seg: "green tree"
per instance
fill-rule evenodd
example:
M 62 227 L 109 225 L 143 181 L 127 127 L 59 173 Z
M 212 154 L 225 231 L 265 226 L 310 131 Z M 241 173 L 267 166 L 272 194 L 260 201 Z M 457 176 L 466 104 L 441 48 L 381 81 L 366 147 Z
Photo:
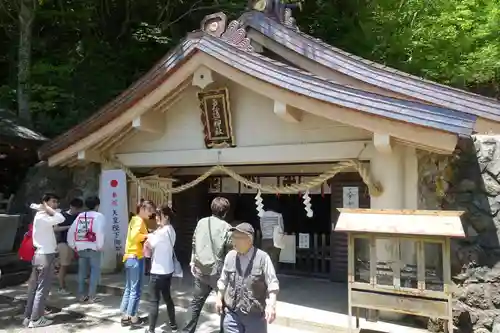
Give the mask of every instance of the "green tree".
M 34 0 L 0 0 L 0 106 L 18 110 L 25 115 L 28 109 L 36 129 L 50 138 L 57 135 L 94 113 L 142 75 L 188 32 L 197 29 L 204 15 L 223 10 L 231 19 L 241 15 L 247 4 L 247 0 L 100 0 L 45 0 L 41 3 Z M 303 11 L 295 14 L 301 30 L 356 55 L 429 79 L 482 93 L 489 96 L 498 96 L 499 86 L 498 81 L 500 65 L 500 0 L 373 0 L 369 1 L 309 0 L 303 2 Z M 19 77 L 20 62 L 23 58 L 19 51 L 28 49 L 20 42 L 30 33 L 22 23 L 32 22 L 31 65 L 22 67 L 32 69 Z M 20 20 L 20 2 L 33 5 L 36 20 L 26 19 Z M 27 103 L 22 102 L 23 89 L 28 93 Z

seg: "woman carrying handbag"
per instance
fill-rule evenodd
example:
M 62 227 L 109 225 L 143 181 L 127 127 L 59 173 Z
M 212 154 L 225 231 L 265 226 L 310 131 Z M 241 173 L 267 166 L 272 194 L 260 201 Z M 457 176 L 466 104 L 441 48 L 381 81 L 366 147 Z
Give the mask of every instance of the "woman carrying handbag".
M 147 333 L 155 332 L 158 316 L 160 297 L 162 297 L 166 305 L 169 318 L 169 325 L 173 333 L 177 331 L 177 327 L 175 315 L 175 307 L 171 295 L 171 283 L 172 277 L 182 277 L 182 269 L 175 255 L 174 248 L 176 237 L 175 231 L 171 224 L 171 221 L 174 215 L 172 209 L 167 205 L 163 205 L 157 212 L 156 216 L 158 227 L 154 233 L 150 234 L 144 248 L 151 252 L 151 265 L 149 289 L 150 304 L 149 319 L 149 327 L 145 329 Z

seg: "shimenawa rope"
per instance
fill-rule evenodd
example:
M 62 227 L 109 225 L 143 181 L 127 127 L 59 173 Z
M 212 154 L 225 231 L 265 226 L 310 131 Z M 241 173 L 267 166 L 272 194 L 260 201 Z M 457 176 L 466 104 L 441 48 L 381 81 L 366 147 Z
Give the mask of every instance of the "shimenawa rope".
M 250 180 L 238 174 L 231 169 L 222 165 L 218 164 L 212 167 L 203 174 L 191 182 L 172 188 L 154 187 L 143 180 L 137 178 L 131 170 L 115 157 L 110 158 L 102 157 L 102 162 L 122 169 L 132 181 L 136 182 L 140 187 L 154 192 L 161 193 L 166 197 L 170 194 L 179 193 L 195 186 L 202 182 L 215 173 L 219 171 L 224 173 L 235 180 L 248 187 L 255 189 L 259 192 L 263 193 L 282 194 L 294 194 L 307 192 L 311 189 L 321 186 L 325 182 L 333 177 L 340 172 L 353 167 L 360 175 L 367 187 L 371 196 L 380 196 L 383 191 L 381 184 L 371 179 L 368 168 L 358 160 L 348 160 L 339 162 L 333 165 L 330 169 L 309 181 L 297 184 L 291 184 L 286 186 L 268 185 L 264 185 L 250 181 Z

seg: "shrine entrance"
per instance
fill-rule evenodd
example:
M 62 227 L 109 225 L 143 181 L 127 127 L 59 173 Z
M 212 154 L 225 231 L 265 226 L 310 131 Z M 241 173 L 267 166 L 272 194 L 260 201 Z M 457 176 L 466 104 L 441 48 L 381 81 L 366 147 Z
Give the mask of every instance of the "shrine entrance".
M 38 154 L 52 166 L 85 166 L 90 163 L 99 163 L 102 168 L 100 190 L 104 200 L 115 202 L 120 212 L 119 229 L 107 243 L 103 267 L 112 271 L 123 249 L 115 244 L 123 243 L 128 222 L 127 213 L 135 211 L 135 200 L 124 190 L 118 199 L 107 195 L 110 183 L 101 180 L 111 173 L 156 193 L 156 202 L 172 202 L 178 214 L 177 223 L 179 257 L 189 260 L 192 234 L 198 220 L 208 214 L 210 198 L 215 195 L 226 195 L 232 200 L 234 221 L 246 219 L 257 226 L 255 199 L 278 194 L 283 208 L 290 251 L 282 265 L 282 271 L 323 277 L 339 281 L 346 280 L 346 237 L 334 231 L 339 208 L 417 209 L 419 205 L 420 151 L 431 152 L 437 155 L 454 153 L 459 138 L 481 128 L 493 128 L 499 124 L 474 114 L 450 108 L 457 101 L 467 101 L 467 110 L 484 110 L 486 104 L 465 94 L 421 81 L 407 82 L 416 79 L 364 63 L 353 66 L 354 58 L 331 54 L 335 50 L 317 42 L 305 55 L 294 54 L 269 42 L 278 35 L 286 37 L 287 45 L 308 45 L 312 40 L 272 20 L 268 22 L 280 31 L 265 40 L 255 40 L 247 20 L 228 22 L 223 12 L 207 16 L 201 23 L 202 34 L 190 34 L 140 80 L 86 121 L 43 146 Z M 147 176 L 176 180 L 172 185 L 150 187 Z M 312 211 L 306 212 L 300 197 L 311 200 Z M 437 177 L 436 187 L 444 186 L 444 177 Z M 450 99 L 423 99 L 436 94 Z M 277 47 L 270 53 L 263 49 L 273 45 Z M 219 189 L 214 190 L 217 179 L 221 180 Z M 295 182 L 283 184 L 285 177 Z M 386 87 L 397 89 L 397 95 Z M 317 52 L 328 57 L 317 57 Z M 419 87 L 411 92 L 408 87 Z
M 280 259 L 279 270 L 280 274 L 317 277 L 339 282 L 347 282 L 347 240 L 345 234 L 332 232 L 332 224 L 335 224 L 338 217 L 338 208 L 356 205 L 361 208 L 370 208 L 370 197 L 366 186 L 357 172 L 345 172 L 337 175 L 322 186 L 310 191 L 312 217 L 307 217 L 302 194 L 262 194 L 264 209 L 269 200 L 277 200 L 278 210 L 283 214 L 287 245 Z M 255 199 L 257 191 L 239 184 L 228 176 L 214 176 L 188 190 L 173 195 L 172 201 L 176 216 L 174 223 L 178 236 L 177 248 L 179 258 L 187 264 L 190 260 L 192 235 L 199 219 L 210 214 L 210 204 L 213 198 L 220 196 L 227 198 L 232 205 L 226 219 L 232 225 L 244 222 L 252 223 L 256 231 L 256 245 L 260 246 L 261 234 Z M 287 173 L 262 173 L 265 169 L 272 170 L 273 166 L 263 167 L 248 167 L 246 169 L 254 172 L 242 175 L 261 184 L 292 182 L 301 182 L 318 175 L 311 173 L 300 173 L 298 166 L 283 166 Z M 177 181 L 175 186 L 181 185 L 193 180 L 196 176 L 188 176 L 189 168 L 177 171 L 180 176 L 172 175 Z M 346 190 L 355 192 L 354 202 L 343 203 Z M 323 166 L 317 166 L 318 171 Z

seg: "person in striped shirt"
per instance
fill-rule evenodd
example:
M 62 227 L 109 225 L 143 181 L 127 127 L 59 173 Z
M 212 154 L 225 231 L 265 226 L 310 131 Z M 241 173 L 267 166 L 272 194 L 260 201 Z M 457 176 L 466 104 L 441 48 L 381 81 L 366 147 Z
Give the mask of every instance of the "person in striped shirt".
M 277 270 L 279 259 L 281 249 L 275 246 L 274 239 L 275 228 L 278 228 L 278 233 L 283 235 L 284 231 L 283 217 L 281 213 L 279 213 L 279 205 L 278 198 L 273 196 L 268 198 L 264 202 L 264 208 L 266 209 L 260 219 L 260 225 L 262 237 L 261 249 L 268 253 L 275 268 Z

